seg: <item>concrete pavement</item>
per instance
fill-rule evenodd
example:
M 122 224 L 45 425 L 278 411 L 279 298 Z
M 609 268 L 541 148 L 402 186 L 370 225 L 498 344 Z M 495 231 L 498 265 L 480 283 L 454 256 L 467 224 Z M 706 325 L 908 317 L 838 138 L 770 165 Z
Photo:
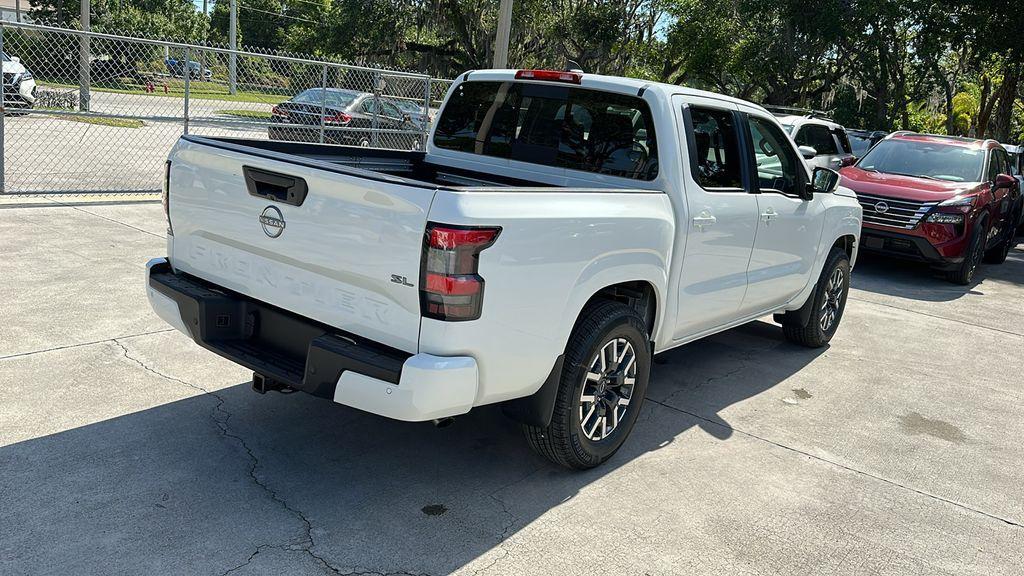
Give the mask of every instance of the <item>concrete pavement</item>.
M 168 330 L 147 308 L 141 282 L 146 259 L 166 252 L 160 203 L 102 202 L 70 205 L 8 201 L 0 206 L 0 235 L 6 247 L 0 265 L 0 559 L 3 574 L 731 574 L 1019 574 L 1024 551 L 1024 486 L 1019 482 L 1024 431 L 1024 251 L 1016 249 L 1002 267 L 985 266 L 975 286 L 955 287 L 914 266 L 869 260 L 858 265 L 844 322 L 830 348 L 813 351 L 787 344 L 771 323 L 759 322 L 665 353 L 656 367 L 641 418 L 625 448 L 602 468 L 584 473 L 563 472 L 530 453 L 518 430 L 492 407 L 477 410 L 445 429 L 386 420 L 301 394 L 260 396 L 249 390 L 249 373 Z

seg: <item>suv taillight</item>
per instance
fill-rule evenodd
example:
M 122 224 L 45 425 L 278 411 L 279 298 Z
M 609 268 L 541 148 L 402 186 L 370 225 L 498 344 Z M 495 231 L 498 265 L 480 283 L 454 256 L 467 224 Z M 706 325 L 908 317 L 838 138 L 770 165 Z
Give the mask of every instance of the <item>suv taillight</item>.
M 471 227 L 448 225 L 428 222 L 426 230 L 420 289 L 422 316 L 447 321 L 458 321 L 475 320 L 481 316 L 484 280 L 478 273 L 480 252 L 493 244 L 501 229 L 497 227 Z
M 167 233 L 169 236 L 173 236 L 173 232 L 169 214 L 169 202 L 171 165 L 171 161 L 167 160 L 165 163 L 165 171 L 161 197 L 163 209 L 167 223 Z

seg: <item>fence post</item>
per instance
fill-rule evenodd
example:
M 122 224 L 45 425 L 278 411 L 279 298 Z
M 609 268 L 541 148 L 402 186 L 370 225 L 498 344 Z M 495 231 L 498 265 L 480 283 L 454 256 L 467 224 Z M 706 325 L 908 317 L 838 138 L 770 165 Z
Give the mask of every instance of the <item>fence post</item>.
M 6 191 L 5 184 L 5 118 L 6 114 L 4 105 L 5 97 L 2 86 L 2 74 L 0 74 L 0 195 Z M 5 27 L 0 22 L 0 53 L 3 53 L 3 44 Z
M 328 68 L 326 64 L 324 64 L 322 69 L 321 94 L 321 109 L 320 120 L 319 141 L 322 145 L 324 142 L 325 123 L 326 103 L 327 96 L 326 91 L 328 76 Z
M 380 71 L 376 71 L 373 76 L 374 80 L 373 91 L 375 105 L 372 117 L 371 145 L 374 147 L 379 147 L 379 112 L 381 107 L 380 98 L 380 93 L 382 89 L 382 83 L 383 79 Z
M 83 34 L 80 39 L 79 62 L 79 110 L 87 113 L 90 109 L 91 64 L 90 57 L 90 38 L 87 34 Z M 80 23 L 83 32 L 89 32 L 91 28 L 90 23 L 91 8 L 89 0 L 82 0 L 81 5 Z
M 184 53 L 185 64 L 184 71 L 184 125 L 183 132 L 185 135 L 189 134 L 189 113 L 190 91 L 191 63 L 191 49 L 186 46 Z
M 237 0 L 230 0 L 229 9 L 229 46 L 230 50 L 229 57 L 229 94 L 234 95 L 237 90 Z
M 421 149 L 425 150 L 427 141 L 430 123 L 430 107 L 432 96 L 432 77 L 427 77 L 425 80 L 425 89 L 423 115 L 421 143 Z

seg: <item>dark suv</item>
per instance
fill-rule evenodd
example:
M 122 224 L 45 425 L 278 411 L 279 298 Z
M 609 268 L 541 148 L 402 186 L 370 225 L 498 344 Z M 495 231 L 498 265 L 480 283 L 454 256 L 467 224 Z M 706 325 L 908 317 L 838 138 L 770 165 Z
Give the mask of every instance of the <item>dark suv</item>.
M 862 249 L 924 261 L 945 272 L 950 281 L 969 285 L 980 262 L 1001 263 L 1014 243 L 1014 228 L 1022 208 L 1020 185 L 1010 173 L 1009 158 L 1005 149 L 995 141 L 902 132 L 895 132 L 879 142 L 855 165 L 841 169 L 842 185 L 855 190 L 863 209 Z

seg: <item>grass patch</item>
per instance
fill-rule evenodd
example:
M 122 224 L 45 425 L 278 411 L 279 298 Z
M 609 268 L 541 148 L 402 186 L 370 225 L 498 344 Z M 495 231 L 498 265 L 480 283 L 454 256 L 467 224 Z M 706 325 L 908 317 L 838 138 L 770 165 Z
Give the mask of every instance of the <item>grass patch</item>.
M 234 94 L 229 94 L 226 86 L 215 82 L 193 81 L 190 84 L 190 98 L 198 100 L 213 100 L 233 102 L 246 102 L 276 104 L 289 99 L 290 95 L 265 93 L 239 90 Z M 99 92 L 159 97 L 184 98 L 184 82 L 180 79 L 166 79 L 166 84 L 169 92 L 164 92 L 163 84 L 155 83 L 155 92 L 147 92 L 144 85 L 125 84 L 107 85 L 96 83 L 91 86 L 92 92 Z M 54 82 L 43 82 L 40 86 L 78 90 L 78 85 L 67 84 Z
M 224 115 L 248 119 L 271 119 L 271 112 L 253 110 L 233 109 L 228 109 L 226 110 L 219 110 L 215 111 L 215 114 Z
M 137 119 L 125 118 L 114 118 L 98 116 L 94 117 L 90 116 L 80 116 L 62 115 L 57 117 L 69 121 L 98 125 L 123 128 L 130 128 L 134 129 L 143 127 L 145 125 L 143 121 Z

